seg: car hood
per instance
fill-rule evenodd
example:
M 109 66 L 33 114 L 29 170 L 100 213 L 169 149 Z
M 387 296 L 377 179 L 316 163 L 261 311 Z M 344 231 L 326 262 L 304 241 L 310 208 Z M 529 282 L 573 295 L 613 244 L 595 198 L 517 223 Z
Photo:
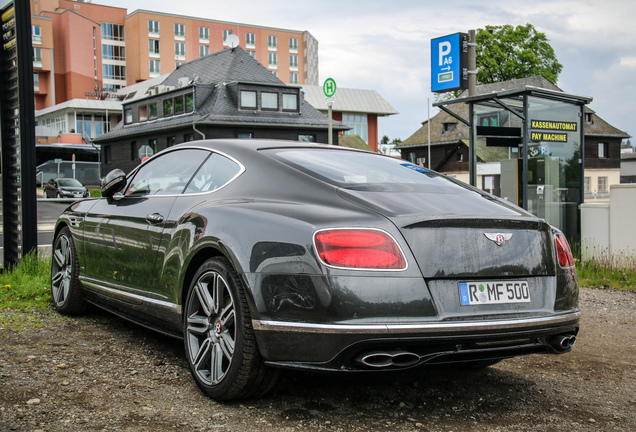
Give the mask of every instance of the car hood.
M 339 189 L 339 194 L 345 199 L 382 215 L 392 221 L 402 234 L 426 278 L 509 277 L 520 277 L 546 275 L 554 275 L 556 271 L 553 255 L 551 229 L 547 222 L 505 201 L 467 189 L 434 187 L 428 190 L 419 187 L 410 191 L 408 187 L 395 191 Z M 498 234 L 504 234 L 507 240 L 499 246 L 492 238 Z

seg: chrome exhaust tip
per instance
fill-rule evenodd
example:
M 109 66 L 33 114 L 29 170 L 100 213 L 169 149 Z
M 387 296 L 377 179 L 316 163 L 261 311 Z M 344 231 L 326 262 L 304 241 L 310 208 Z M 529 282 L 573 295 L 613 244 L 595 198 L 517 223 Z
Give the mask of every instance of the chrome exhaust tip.
M 355 358 L 355 361 L 359 364 L 373 368 L 384 368 L 391 367 L 402 368 L 416 365 L 420 360 L 420 356 L 414 353 L 403 351 L 394 350 L 392 351 L 375 351 L 362 353 Z

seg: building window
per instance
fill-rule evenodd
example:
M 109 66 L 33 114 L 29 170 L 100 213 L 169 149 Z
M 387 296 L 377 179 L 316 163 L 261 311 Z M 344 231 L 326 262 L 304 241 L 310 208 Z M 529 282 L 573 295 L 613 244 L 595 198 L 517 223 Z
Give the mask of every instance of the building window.
M 125 109 L 124 114 L 124 124 L 132 124 L 133 122 L 133 114 L 132 109 L 128 108 L 129 109 Z
M 297 52 L 298 50 L 298 39 L 296 38 L 289 38 L 289 48 L 290 52 Z
M 283 94 L 283 110 L 288 111 L 298 111 L 298 98 L 296 94 Z
M 478 124 L 481 126 L 499 126 L 498 115 L 498 113 L 492 113 L 490 114 L 478 115 Z
M 175 59 L 178 60 L 184 60 L 186 59 L 185 48 L 185 43 L 180 42 L 176 42 L 175 45 Z
M 246 33 L 245 35 L 246 47 L 251 48 L 255 48 L 255 34 L 253 33 Z
M 183 95 L 174 98 L 174 110 L 175 114 L 183 113 L 184 111 L 184 99 Z
M 442 132 L 443 134 L 451 132 L 456 129 L 457 123 L 453 122 L 444 122 L 446 123 L 442 123 L 443 130 Z
M 104 164 L 107 165 L 111 164 L 112 160 L 111 153 L 111 147 L 110 145 L 106 145 L 102 148 L 104 149 Z
M 463 162 L 464 158 L 462 157 L 464 156 L 463 153 L 459 153 L 459 151 L 456 155 L 456 158 L 457 162 Z
M 34 90 L 35 92 L 39 92 L 39 75 L 38 73 L 34 73 L 33 75 L 34 81 Z
M 148 30 L 149 36 L 158 36 L 159 34 L 159 22 L 155 20 L 148 20 Z
M 315 135 L 307 134 L 300 134 L 302 135 L 298 135 L 298 141 L 303 142 L 316 142 L 316 137 Z
M 182 65 L 183 64 L 185 63 L 183 62 L 178 61 L 176 62 L 175 63 L 175 69 Z
M 351 129 L 344 132 L 347 135 L 357 135 L 361 137 L 366 143 L 367 141 L 368 130 L 367 125 L 367 114 L 361 114 L 343 113 L 343 118 L 342 122 L 351 127 Z
M 200 42 L 209 42 L 209 28 L 207 27 L 199 27 L 199 38 Z
M 148 117 L 148 107 L 145 105 L 139 107 L 138 112 L 139 116 L 139 120 L 140 122 L 147 121 Z
M 253 138 L 253 133 L 249 132 L 238 132 L 237 134 L 237 138 L 245 139 L 249 139 Z
M 98 137 L 104 133 L 108 132 L 108 124 L 106 116 L 102 115 L 94 115 L 94 126 L 95 132 L 93 136 L 93 138 L 94 138 Z
M 173 99 L 171 98 L 163 100 L 163 106 L 164 116 L 168 116 L 173 114 L 174 113 L 173 108 Z
M 149 72 L 150 74 L 159 75 L 160 73 L 160 60 L 151 59 L 149 62 Z
M 194 111 L 194 97 L 193 93 L 189 93 L 191 94 L 185 94 L 185 112 L 190 112 Z
M 585 115 L 585 120 L 587 124 L 592 124 L 593 122 L 593 113 L 589 112 L 586 112 Z
M 241 108 L 250 109 L 257 109 L 257 100 L 255 91 L 248 91 L 242 90 L 240 93 L 240 104 Z
M 107 23 L 101 23 L 101 34 L 102 40 L 107 40 L 124 41 L 125 39 L 124 29 L 124 25 L 115 24 Z
M 38 25 L 33 25 L 31 26 L 32 30 L 32 43 L 35 44 L 41 44 L 42 42 L 41 31 L 41 27 Z
M 584 177 L 584 192 L 586 193 L 590 193 L 591 191 L 591 179 L 588 175 L 588 177 Z
M 136 141 L 132 141 L 130 144 L 130 159 L 131 161 L 135 161 L 137 159 L 138 153 L 137 145 Z
M 272 50 L 276 50 L 277 48 L 277 36 L 268 35 L 268 49 Z
M 262 109 L 273 110 L 278 110 L 278 93 L 262 92 L 261 95 L 261 105 Z
M 209 46 L 205 45 L 200 45 L 199 48 L 199 56 L 202 57 L 209 55 Z
M 103 72 L 103 79 L 109 79 L 126 80 L 126 67 L 124 66 L 108 64 L 102 64 Z
M 608 192 L 608 177 L 603 176 L 599 176 L 601 177 L 598 177 L 598 188 L 597 188 L 599 193 L 604 193 Z
M 149 42 L 149 52 L 150 56 L 159 56 L 160 54 L 160 40 L 150 39 Z
M 222 33 L 223 41 L 223 45 L 226 46 L 228 46 L 227 45 L 226 41 L 228 36 L 232 34 L 232 30 L 223 30 Z
M 290 76 L 289 83 L 292 84 L 298 84 L 298 73 L 296 72 L 290 72 Z
M 176 136 L 169 136 L 167 139 L 167 147 L 170 147 L 176 145 Z
M 256 55 L 255 51 L 248 51 L 248 52 L 252 58 L 255 58 L 255 53 Z
M 609 157 L 608 152 L 608 144 L 606 143 L 598 143 L 598 158 L 600 159 L 604 159 Z
M 291 70 L 297 70 L 298 68 L 298 55 L 290 55 L 289 58 L 289 65 Z
M 151 119 L 156 119 L 157 117 L 157 104 L 156 102 L 148 105 L 148 118 Z
M 92 116 L 89 114 L 76 114 L 76 131 L 83 137 L 85 136 L 91 138 L 92 136 L 91 125 L 92 127 Z
M 194 141 L 194 134 L 192 133 L 187 133 L 189 134 L 184 134 L 184 142 Z
M 42 66 L 42 59 L 41 48 L 39 47 L 34 47 L 33 50 L 33 67 L 37 67 L 41 68 Z
M 185 25 L 183 24 L 175 23 L 174 26 L 174 31 L 175 39 L 180 39 L 185 38 Z
M 268 64 L 270 68 L 277 68 L 277 53 L 268 53 Z
M 125 47 L 121 46 L 114 45 L 110 45 L 102 44 L 102 58 L 112 60 L 125 60 Z

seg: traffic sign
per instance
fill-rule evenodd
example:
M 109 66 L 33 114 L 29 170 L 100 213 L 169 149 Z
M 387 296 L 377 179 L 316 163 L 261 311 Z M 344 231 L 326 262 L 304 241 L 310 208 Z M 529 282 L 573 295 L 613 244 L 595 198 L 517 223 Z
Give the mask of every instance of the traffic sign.
M 444 92 L 468 88 L 468 51 L 467 47 L 468 37 L 468 33 L 457 33 L 449 35 L 431 40 L 431 88 L 433 92 Z
M 329 98 L 334 96 L 336 92 L 336 88 L 337 88 L 335 80 L 332 78 L 327 78 L 324 83 L 323 85 L 323 89 L 325 96 Z

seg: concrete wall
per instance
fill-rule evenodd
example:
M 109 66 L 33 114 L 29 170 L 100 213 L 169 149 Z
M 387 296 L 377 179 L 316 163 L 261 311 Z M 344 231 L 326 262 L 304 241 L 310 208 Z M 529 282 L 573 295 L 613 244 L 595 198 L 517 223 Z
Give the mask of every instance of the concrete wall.
M 583 259 L 592 259 L 601 260 L 618 266 L 633 263 L 636 256 L 636 229 L 634 229 L 634 216 L 636 212 L 636 184 L 619 184 L 610 186 L 610 196 L 609 203 L 586 203 L 581 205 L 581 250 Z

